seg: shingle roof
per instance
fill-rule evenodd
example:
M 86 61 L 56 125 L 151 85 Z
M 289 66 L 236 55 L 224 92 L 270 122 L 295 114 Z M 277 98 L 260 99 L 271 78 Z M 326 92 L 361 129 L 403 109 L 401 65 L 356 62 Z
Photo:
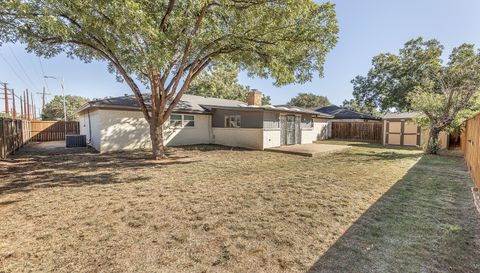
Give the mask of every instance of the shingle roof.
M 175 108 L 175 111 L 196 112 L 204 112 L 207 110 L 200 105 L 205 104 L 209 104 L 223 106 L 236 106 L 244 102 L 233 100 L 222 99 L 216 98 L 209 98 L 200 96 L 190 95 L 183 95 L 180 101 Z M 122 108 L 139 109 L 139 104 L 134 96 L 122 96 L 120 97 L 116 97 L 103 99 L 99 100 L 91 101 L 81 107 L 78 111 L 79 112 L 83 111 L 89 108 L 96 108 L 94 107 L 103 108 Z M 149 94 L 144 94 L 144 99 L 148 109 L 151 107 Z
M 316 111 L 322 113 L 331 115 L 336 119 L 358 119 L 377 120 L 382 119 L 369 114 L 353 111 L 347 108 L 341 107 L 334 105 L 329 105 L 331 106 L 322 107 L 314 109 Z
M 307 109 L 298 107 L 280 106 L 274 106 L 270 105 L 262 106 L 256 106 L 248 105 L 244 102 L 241 101 L 215 98 L 192 95 L 183 95 L 180 101 L 176 106 L 174 110 L 176 112 L 208 113 L 209 113 L 212 108 L 223 108 L 243 110 L 258 110 L 277 111 L 301 113 L 306 113 L 327 118 L 331 118 L 332 116 Z M 90 108 L 110 108 L 133 109 L 139 109 L 138 102 L 134 96 L 122 96 L 120 97 L 108 98 L 89 102 L 81 107 L 78 111 L 78 113 Z M 144 94 L 144 100 L 148 107 L 150 107 L 150 97 L 148 94 Z
M 389 113 L 385 114 L 383 118 L 386 119 L 411 119 L 416 117 L 420 115 L 422 113 L 416 112 L 400 112 L 396 113 Z

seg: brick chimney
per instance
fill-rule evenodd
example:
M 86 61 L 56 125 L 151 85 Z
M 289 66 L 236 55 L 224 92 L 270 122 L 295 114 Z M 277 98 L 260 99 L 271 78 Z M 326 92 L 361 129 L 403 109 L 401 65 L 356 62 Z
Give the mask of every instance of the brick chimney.
M 256 89 L 253 89 L 248 93 L 247 98 L 247 104 L 250 105 L 258 106 L 262 106 L 262 92 Z

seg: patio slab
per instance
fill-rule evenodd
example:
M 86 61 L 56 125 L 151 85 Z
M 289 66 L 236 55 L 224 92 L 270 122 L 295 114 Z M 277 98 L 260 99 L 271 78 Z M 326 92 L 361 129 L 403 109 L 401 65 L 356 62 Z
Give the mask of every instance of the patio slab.
M 265 151 L 269 151 L 276 152 L 291 154 L 313 157 L 337 152 L 350 148 L 349 146 L 342 145 L 320 144 L 313 143 L 311 144 L 301 144 L 285 146 L 269 148 L 265 149 Z
M 14 153 L 17 154 L 43 155 L 67 154 L 82 153 L 88 152 L 92 152 L 92 149 L 85 147 L 80 147 L 66 148 L 64 139 L 60 141 L 36 142 L 30 142 Z

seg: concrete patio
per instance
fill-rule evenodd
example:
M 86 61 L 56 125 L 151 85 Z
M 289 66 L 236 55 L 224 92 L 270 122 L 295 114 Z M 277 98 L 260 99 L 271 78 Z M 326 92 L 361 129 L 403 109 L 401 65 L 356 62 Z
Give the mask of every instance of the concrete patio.
M 277 152 L 291 154 L 313 157 L 338 152 L 350 148 L 349 146 L 341 145 L 323 144 L 319 144 L 314 143 L 310 144 L 303 144 L 284 146 L 265 149 L 265 151 Z
M 86 147 L 82 147 L 66 148 L 64 139 L 60 141 L 34 142 L 30 142 L 14 153 L 17 154 L 25 154 L 42 155 L 65 154 L 79 153 L 92 152 L 92 149 Z

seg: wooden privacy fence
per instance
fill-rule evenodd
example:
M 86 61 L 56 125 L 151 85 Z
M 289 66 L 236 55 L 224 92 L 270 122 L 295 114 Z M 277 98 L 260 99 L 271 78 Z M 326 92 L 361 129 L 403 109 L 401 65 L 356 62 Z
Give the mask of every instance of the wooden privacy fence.
M 348 140 L 352 140 L 374 142 L 382 142 L 383 128 L 383 122 L 332 122 L 331 127 L 331 138 Z
M 66 130 L 66 134 L 79 134 L 80 129 L 79 128 L 79 122 L 73 121 L 66 121 L 68 122 L 60 121 L 31 121 L 31 140 L 40 142 L 49 141 L 57 141 L 65 139 L 65 128 Z
M 474 117 L 466 121 L 464 130 L 462 131 L 461 140 L 461 144 L 465 159 L 471 174 L 473 180 L 477 188 L 480 188 L 480 113 Z
M 22 146 L 30 140 L 31 134 L 30 125 L 31 127 L 30 121 L 24 120 L 5 118 L 0 118 L 0 158 L 5 158 L 12 153 Z

